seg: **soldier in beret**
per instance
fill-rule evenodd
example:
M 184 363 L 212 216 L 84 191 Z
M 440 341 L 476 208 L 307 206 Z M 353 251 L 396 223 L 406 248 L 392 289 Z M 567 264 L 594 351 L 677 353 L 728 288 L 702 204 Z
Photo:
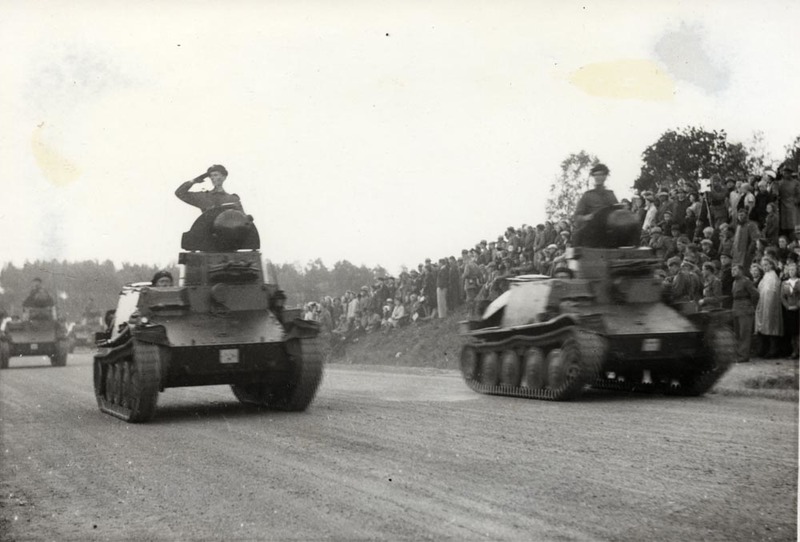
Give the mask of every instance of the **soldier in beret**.
M 220 206 L 224 204 L 232 204 L 233 208 L 243 211 L 239 196 L 235 194 L 229 194 L 224 190 L 223 185 L 229 173 L 224 166 L 217 164 L 209 167 L 206 173 L 200 175 L 189 181 L 185 182 L 179 186 L 175 193 L 178 198 L 187 203 L 199 208 L 204 212 L 209 209 Z M 195 192 L 190 192 L 190 188 L 195 184 L 202 183 L 206 178 L 210 178 L 213 185 L 213 189 L 209 191 Z
M 594 188 L 589 190 L 583 194 L 576 207 L 574 215 L 574 222 L 576 229 L 573 235 L 573 240 L 575 246 L 581 246 L 582 229 L 597 211 L 604 208 L 619 203 L 613 191 L 606 189 L 604 185 L 609 172 L 608 167 L 603 164 L 598 163 L 590 169 L 590 175 L 594 182 Z

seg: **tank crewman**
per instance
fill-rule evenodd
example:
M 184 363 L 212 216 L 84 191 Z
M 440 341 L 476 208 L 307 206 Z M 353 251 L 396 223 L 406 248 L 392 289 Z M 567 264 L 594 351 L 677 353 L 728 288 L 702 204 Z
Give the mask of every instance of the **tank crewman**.
M 46 308 L 52 307 L 55 304 L 53 299 L 49 293 L 42 287 L 42 282 L 40 278 L 37 277 L 32 280 L 32 288 L 28 296 L 23 302 L 23 307 Z
M 169 271 L 165 270 L 160 270 L 154 274 L 153 279 L 152 277 L 151 285 L 155 287 L 169 287 L 173 286 L 174 280 L 172 275 Z
M 229 173 L 224 166 L 217 164 L 209 167 L 206 173 L 200 175 L 191 180 L 181 184 L 175 192 L 176 197 L 189 204 L 199 208 L 203 211 L 226 204 L 233 204 L 233 208 L 243 211 L 239 196 L 235 194 L 229 194 L 224 190 L 223 185 Z M 190 188 L 195 184 L 202 183 L 207 177 L 210 178 L 213 185 L 213 189 L 209 191 L 195 192 L 190 192 Z
M 593 178 L 595 186 L 583 194 L 580 200 L 578 201 L 574 215 L 574 221 L 576 228 L 573 239 L 575 246 L 580 246 L 583 228 L 596 212 L 603 208 L 619 203 L 613 191 L 606 189 L 604 185 L 609 172 L 608 167 L 603 164 L 599 163 L 591 168 L 590 175 Z

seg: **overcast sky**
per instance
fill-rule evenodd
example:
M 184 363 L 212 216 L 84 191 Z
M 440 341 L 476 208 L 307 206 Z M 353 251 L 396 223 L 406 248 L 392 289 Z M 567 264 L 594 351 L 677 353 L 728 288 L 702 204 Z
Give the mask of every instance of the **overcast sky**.
M 3 98 L 0 102 L 0 156 L 4 169 L 0 215 L 0 263 L 46 258 L 166 264 L 177 260 L 181 236 L 199 212 L 173 197 L 174 188 L 218 162 L 230 171 L 225 189 L 238 194 L 261 231 L 263 254 L 274 262 L 304 262 L 319 257 L 330 266 L 341 259 L 390 269 L 448 255 L 503 232 L 506 226 L 543 222 L 545 198 L 562 159 L 582 149 L 598 156 L 612 169 L 608 185 L 624 197 L 640 169 L 642 151 L 665 131 L 690 125 L 727 130 L 730 140 L 747 142 L 755 130 L 763 131 L 769 151 L 777 159 L 800 132 L 800 3 L 793 1 L 592 2 L 548 1 L 501 2 L 367 1 L 102 2 L 98 1 L 0 2 L 0 51 Z

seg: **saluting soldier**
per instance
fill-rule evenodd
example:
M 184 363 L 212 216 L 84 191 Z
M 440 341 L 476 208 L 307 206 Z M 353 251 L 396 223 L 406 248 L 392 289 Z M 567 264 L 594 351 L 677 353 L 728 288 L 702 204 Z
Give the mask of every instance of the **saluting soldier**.
M 619 203 L 613 191 L 605 188 L 605 182 L 609 173 L 609 168 L 603 164 L 599 163 L 591 168 L 590 175 L 594 182 L 594 188 L 589 190 L 583 194 L 576 207 L 574 215 L 574 222 L 577 226 L 573 236 L 573 241 L 576 246 L 581 245 L 581 240 L 584 227 L 597 211 L 604 208 Z
M 200 175 L 189 181 L 185 182 L 179 186 L 175 193 L 178 198 L 191 205 L 199 208 L 203 212 L 209 209 L 231 203 L 233 208 L 243 211 L 239 196 L 235 194 L 229 194 L 224 190 L 223 185 L 229 173 L 223 165 L 216 164 L 209 167 L 206 173 Z M 196 184 L 202 183 L 206 178 L 210 178 L 214 188 L 210 191 L 190 192 L 190 188 Z

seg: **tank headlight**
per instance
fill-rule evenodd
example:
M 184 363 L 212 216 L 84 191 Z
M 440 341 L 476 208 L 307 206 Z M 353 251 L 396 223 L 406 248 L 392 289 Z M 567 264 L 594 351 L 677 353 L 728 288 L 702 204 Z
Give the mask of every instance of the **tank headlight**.
M 149 318 L 143 316 L 143 317 L 140 318 L 140 323 L 143 324 L 148 324 L 149 322 Z

